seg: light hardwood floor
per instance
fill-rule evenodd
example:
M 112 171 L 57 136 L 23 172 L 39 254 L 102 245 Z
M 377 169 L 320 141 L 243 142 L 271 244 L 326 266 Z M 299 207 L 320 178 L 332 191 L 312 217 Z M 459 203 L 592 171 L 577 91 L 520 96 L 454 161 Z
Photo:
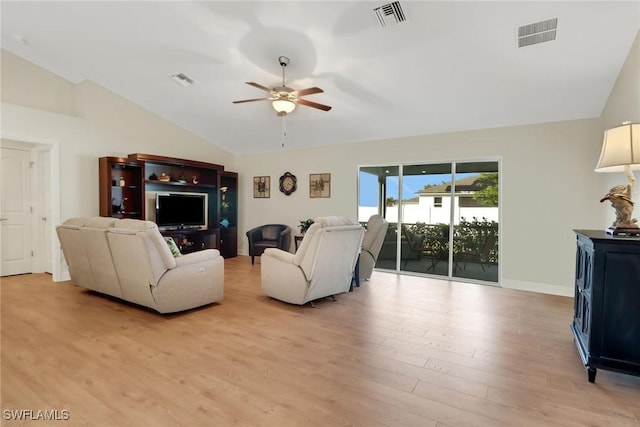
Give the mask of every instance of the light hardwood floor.
M 225 260 L 225 299 L 220 303 L 168 317 L 84 291 L 69 282 L 53 283 L 48 275 L 27 275 L 2 278 L 0 288 L 1 314 L 1 399 L 2 425 L 171 426 L 558 426 L 619 426 L 640 424 L 640 378 L 599 370 L 595 384 L 589 384 L 569 330 L 573 299 L 491 287 L 375 272 L 370 280 L 351 293 L 317 303 L 316 308 L 292 306 L 266 297 L 260 293 L 260 261 L 252 267 L 248 256 Z M 7 419 L 6 410 L 69 410 L 69 421 L 21 423 Z

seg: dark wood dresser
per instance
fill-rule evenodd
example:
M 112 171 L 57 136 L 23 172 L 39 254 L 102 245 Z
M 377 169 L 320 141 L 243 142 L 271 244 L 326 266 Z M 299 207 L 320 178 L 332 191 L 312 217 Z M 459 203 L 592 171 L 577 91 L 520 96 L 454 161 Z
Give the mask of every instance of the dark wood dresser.
M 571 327 L 580 356 L 587 369 L 589 382 L 595 382 L 597 369 L 606 369 L 640 376 L 640 238 L 612 236 L 598 230 L 575 230 L 577 238 L 574 317 Z

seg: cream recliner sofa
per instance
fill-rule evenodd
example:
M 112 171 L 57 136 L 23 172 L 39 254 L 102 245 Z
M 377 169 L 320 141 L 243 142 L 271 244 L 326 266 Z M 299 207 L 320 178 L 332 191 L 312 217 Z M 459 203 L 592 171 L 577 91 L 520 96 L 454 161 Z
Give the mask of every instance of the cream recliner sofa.
M 317 218 L 305 234 L 296 253 L 294 254 L 275 248 L 267 248 L 262 255 L 261 272 L 262 291 L 268 296 L 288 303 L 301 305 L 325 297 L 349 291 L 364 232 L 363 228 L 357 223 L 345 217 L 333 216 Z
M 388 228 L 388 223 L 381 216 L 376 214 L 371 216 L 368 221 L 367 228 L 364 235 L 362 245 L 362 249 L 359 260 L 359 273 L 361 281 L 370 279 L 373 270 L 385 238 Z
M 161 313 L 169 313 L 181 311 L 223 300 L 224 276 L 224 261 L 217 249 L 207 249 L 174 258 L 167 244 L 154 223 L 149 221 L 95 217 L 69 219 L 57 227 L 57 232 L 72 280 L 78 286 L 151 308 Z

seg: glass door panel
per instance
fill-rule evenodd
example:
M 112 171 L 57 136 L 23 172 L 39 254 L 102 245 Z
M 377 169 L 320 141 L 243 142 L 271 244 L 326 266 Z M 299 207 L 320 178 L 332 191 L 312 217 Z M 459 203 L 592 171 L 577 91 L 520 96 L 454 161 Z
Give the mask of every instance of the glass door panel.
M 498 263 L 499 183 L 498 162 L 469 162 L 467 163 L 456 163 L 454 207 L 453 260 L 453 277 L 465 278 L 493 282 L 498 282 Z
M 358 218 L 359 222 L 366 223 L 371 215 L 380 214 L 389 224 L 387 233 L 374 268 L 397 270 L 397 257 L 398 250 L 397 242 L 398 236 L 397 232 L 398 216 L 399 172 L 399 166 L 369 166 L 360 168 L 359 175 L 359 195 Z
M 451 191 L 452 169 L 451 163 L 437 164 L 409 165 L 403 166 L 402 181 L 402 196 L 400 205 L 402 214 L 401 237 L 401 257 L 400 270 L 421 273 L 445 276 L 449 276 L 449 250 L 451 207 Z

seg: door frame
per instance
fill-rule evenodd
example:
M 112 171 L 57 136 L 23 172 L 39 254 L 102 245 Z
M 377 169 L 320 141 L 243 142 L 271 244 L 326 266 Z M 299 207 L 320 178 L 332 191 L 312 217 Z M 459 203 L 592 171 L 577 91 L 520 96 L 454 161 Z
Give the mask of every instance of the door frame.
M 46 240 L 41 233 L 42 228 L 39 220 L 48 210 L 51 214 L 44 231 L 49 234 L 51 261 L 52 265 L 47 268 L 44 264 L 44 256 L 43 251 L 34 251 L 34 257 L 32 265 L 32 273 L 39 273 L 49 270 L 52 274 L 53 281 L 69 280 L 68 273 L 64 274 L 62 268 L 63 262 L 62 253 L 55 232 L 55 225 L 60 224 L 60 192 L 59 141 L 47 140 L 16 135 L 7 134 L 0 132 L 0 146 L 8 148 L 21 149 L 30 152 L 30 160 L 35 165 L 30 171 L 32 181 L 31 192 L 31 197 L 34 202 L 34 213 L 32 217 L 32 235 L 31 244 L 34 248 Z M 39 160 L 41 159 L 40 152 L 49 151 L 49 174 L 45 177 L 38 173 L 41 167 Z M 39 202 L 44 198 L 40 196 L 45 192 L 49 192 L 50 207 L 44 206 Z

